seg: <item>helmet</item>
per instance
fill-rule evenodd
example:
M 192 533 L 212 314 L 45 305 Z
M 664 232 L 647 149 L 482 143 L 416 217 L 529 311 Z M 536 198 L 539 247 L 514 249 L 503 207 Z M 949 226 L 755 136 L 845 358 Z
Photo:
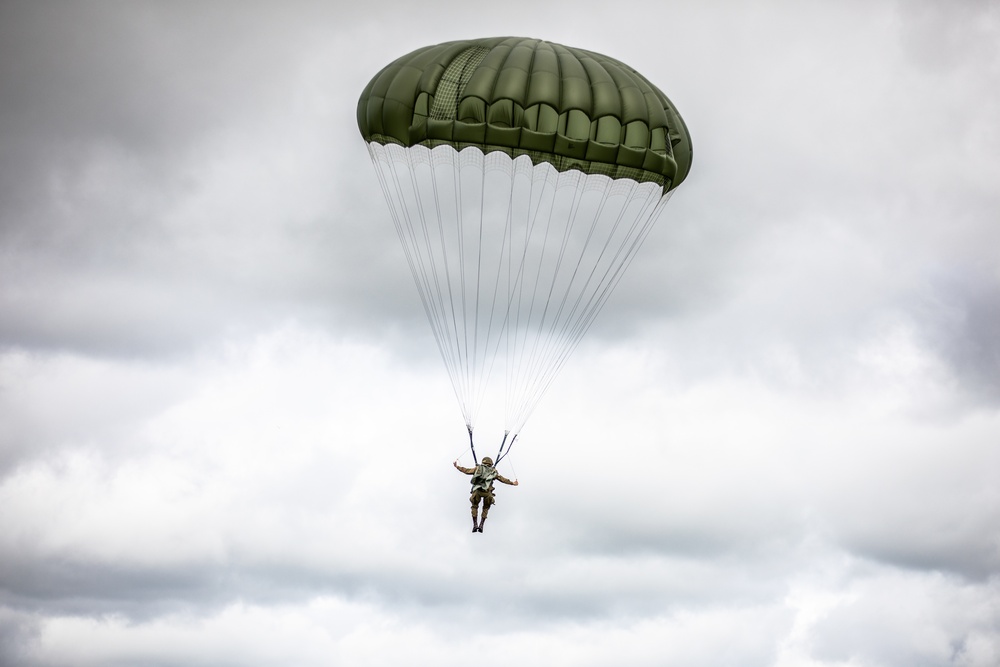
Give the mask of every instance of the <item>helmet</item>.
M 492 466 L 493 462 L 492 458 L 488 457 L 483 457 L 481 461 L 483 465 Z

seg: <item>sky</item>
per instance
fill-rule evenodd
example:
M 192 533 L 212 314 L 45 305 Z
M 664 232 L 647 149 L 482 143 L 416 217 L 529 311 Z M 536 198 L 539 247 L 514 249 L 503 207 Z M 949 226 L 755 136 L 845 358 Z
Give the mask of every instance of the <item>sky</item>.
M 360 666 L 392 663 L 788 667 L 993 667 L 1000 663 L 1000 77 L 1000 4 L 987 0 L 525 2 L 48 2 L 0 1 L 0 664 L 18 666 Z M 370 77 L 392 60 L 423 45 L 495 34 L 536 37 L 603 53 L 634 66 L 672 98 L 692 134 L 694 165 L 600 317 L 537 408 L 500 472 L 521 484 L 501 487 L 483 535 L 469 533 L 468 479 L 451 468 L 456 457 L 469 462 L 465 428 L 354 117 L 357 99 Z

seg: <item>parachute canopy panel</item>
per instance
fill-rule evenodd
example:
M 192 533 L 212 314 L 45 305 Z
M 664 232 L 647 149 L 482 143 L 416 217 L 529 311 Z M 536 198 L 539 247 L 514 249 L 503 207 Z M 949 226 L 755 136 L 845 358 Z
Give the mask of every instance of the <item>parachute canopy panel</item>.
M 685 180 L 691 165 L 691 142 L 686 126 L 671 101 L 642 75 L 619 61 L 597 53 L 535 39 L 500 37 L 450 42 L 418 49 L 388 65 L 372 79 L 360 97 L 357 116 L 360 131 L 366 142 L 407 147 L 449 145 L 458 150 L 474 146 L 486 153 L 500 151 L 512 157 L 528 156 L 534 164 L 549 163 L 560 172 L 572 170 L 658 184 L 667 193 Z

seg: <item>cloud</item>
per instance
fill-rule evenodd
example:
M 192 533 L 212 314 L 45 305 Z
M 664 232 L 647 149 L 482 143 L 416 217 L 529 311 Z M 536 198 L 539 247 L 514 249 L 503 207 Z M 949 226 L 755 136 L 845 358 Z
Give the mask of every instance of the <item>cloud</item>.
M 925 288 L 911 306 L 914 319 L 919 322 L 927 345 L 938 354 L 951 370 L 957 383 L 973 397 L 988 405 L 996 405 L 1000 395 L 1000 307 L 1000 285 L 991 275 L 978 271 L 976 267 L 954 266 L 929 274 Z
M 503 16 L 443 2 L 415 5 L 101 4 L 61 9 L 6 3 L 0 10 L 0 588 L 0 662 L 19 665 L 370 664 L 428 656 L 437 664 L 535 662 L 793 666 L 948 664 L 987 667 L 1000 655 L 997 615 L 998 526 L 996 209 L 997 13 L 991 3 L 739 4 L 719 1 L 696 5 L 638 3 L 641 26 L 607 3 L 584 3 L 572 14 L 556 4 L 514 3 Z M 501 488 L 484 535 L 469 533 L 467 479 L 449 468 L 468 440 L 354 120 L 356 94 L 384 62 L 420 44 L 487 33 L 527 34 L 593 48 L 639 66 L 677 102 L 694 135 L 695 167 L 592 330 L 539 406 L 502 470 L 521 485 Z M 501 434 L 486 422 L 476 429 L 477 450 L 493 453 Z
M 998 620 L 995 606 L 989 599 L 997 593 L 995 581 L 984 589 L 958 585 L 942 576 L 874 572 L 852 586 L 851 598 L 833 608 L 813 628 L 811 641 L 816 659 L 828 661 L 858 661 L 864 664 L 915 664 L 922 663 L 973 666 L 985 666 L 996 660 L 998 645 L 994 634 Z
M 120 355 L 174 354 L 231 331 L 277 323 L 293 314 L 328 323 L 333 304 L 354 302 L 355 310 L 407 289 L 401 261 L 391 282 L 381 282 L 385 268 L 358 282 L 360 267 L 378 268 L 391 226 L 374 235 L 363 209 L 378 192 L 373 179 L 356 177 L 364 186 L 343 188 L 344 197 L 331 197 L 346 172 L 371 175 L 362 143 L 356 138 L 352 106 L 343 104 L 340 88 L 360 88 L 360 74 L 335 69 L 351 47 L 310 30 L 311 51 L 296 51 L 288 34 L 304 27 L 291 14 L 227 13 L 222 6 L 198 11 L 203 21 L 196 30 L 178 15 L 141 5 L 118 13 L 105 6 L 78 16 L 11 6 L 11 24 L 19 26 L 0 86 L 6 91 L 3 135 L 9 143 L 0 224 L 4 240 L 1 343 L 10 346 Z M 95 22 L 101 29 L 80 30 Z

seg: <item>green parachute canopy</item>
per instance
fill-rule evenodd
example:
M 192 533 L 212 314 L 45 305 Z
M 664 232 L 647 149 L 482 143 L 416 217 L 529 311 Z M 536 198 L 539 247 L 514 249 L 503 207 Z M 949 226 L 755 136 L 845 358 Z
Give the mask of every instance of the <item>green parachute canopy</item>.
M 388 65 L 365 87 L 358 104 L 358 121 L 422 304 L 450 378 L 472 443 L 474 427 L 503 434 L 495 461 L 499 462 L 622 278 L 676 188 L 687 176 L 691 163 L 691 141 L 686 127 L 668 97 L 632 68 L 600 54 L 533 39 L 502 37 L 445 43 L 416 50 Z
M 679 185 L 689 173 L 692 157 L 690 135 L 671 100 L 634 69 L 605 55 L 535 39 L 512 37 L 499 37 L 449 42 L 421 48 L 392 62 L 374 77 L 360 96 L 357 113 L 359 128 L 366 142 L 407 147 L 451 145 L 457 150 L 474 146 L 486 153 L 500 151 L 512 157 L 528 156 L 534 164 L 549 163 L 561 172 L 571 170 L 659 184 L 666 193 Z

